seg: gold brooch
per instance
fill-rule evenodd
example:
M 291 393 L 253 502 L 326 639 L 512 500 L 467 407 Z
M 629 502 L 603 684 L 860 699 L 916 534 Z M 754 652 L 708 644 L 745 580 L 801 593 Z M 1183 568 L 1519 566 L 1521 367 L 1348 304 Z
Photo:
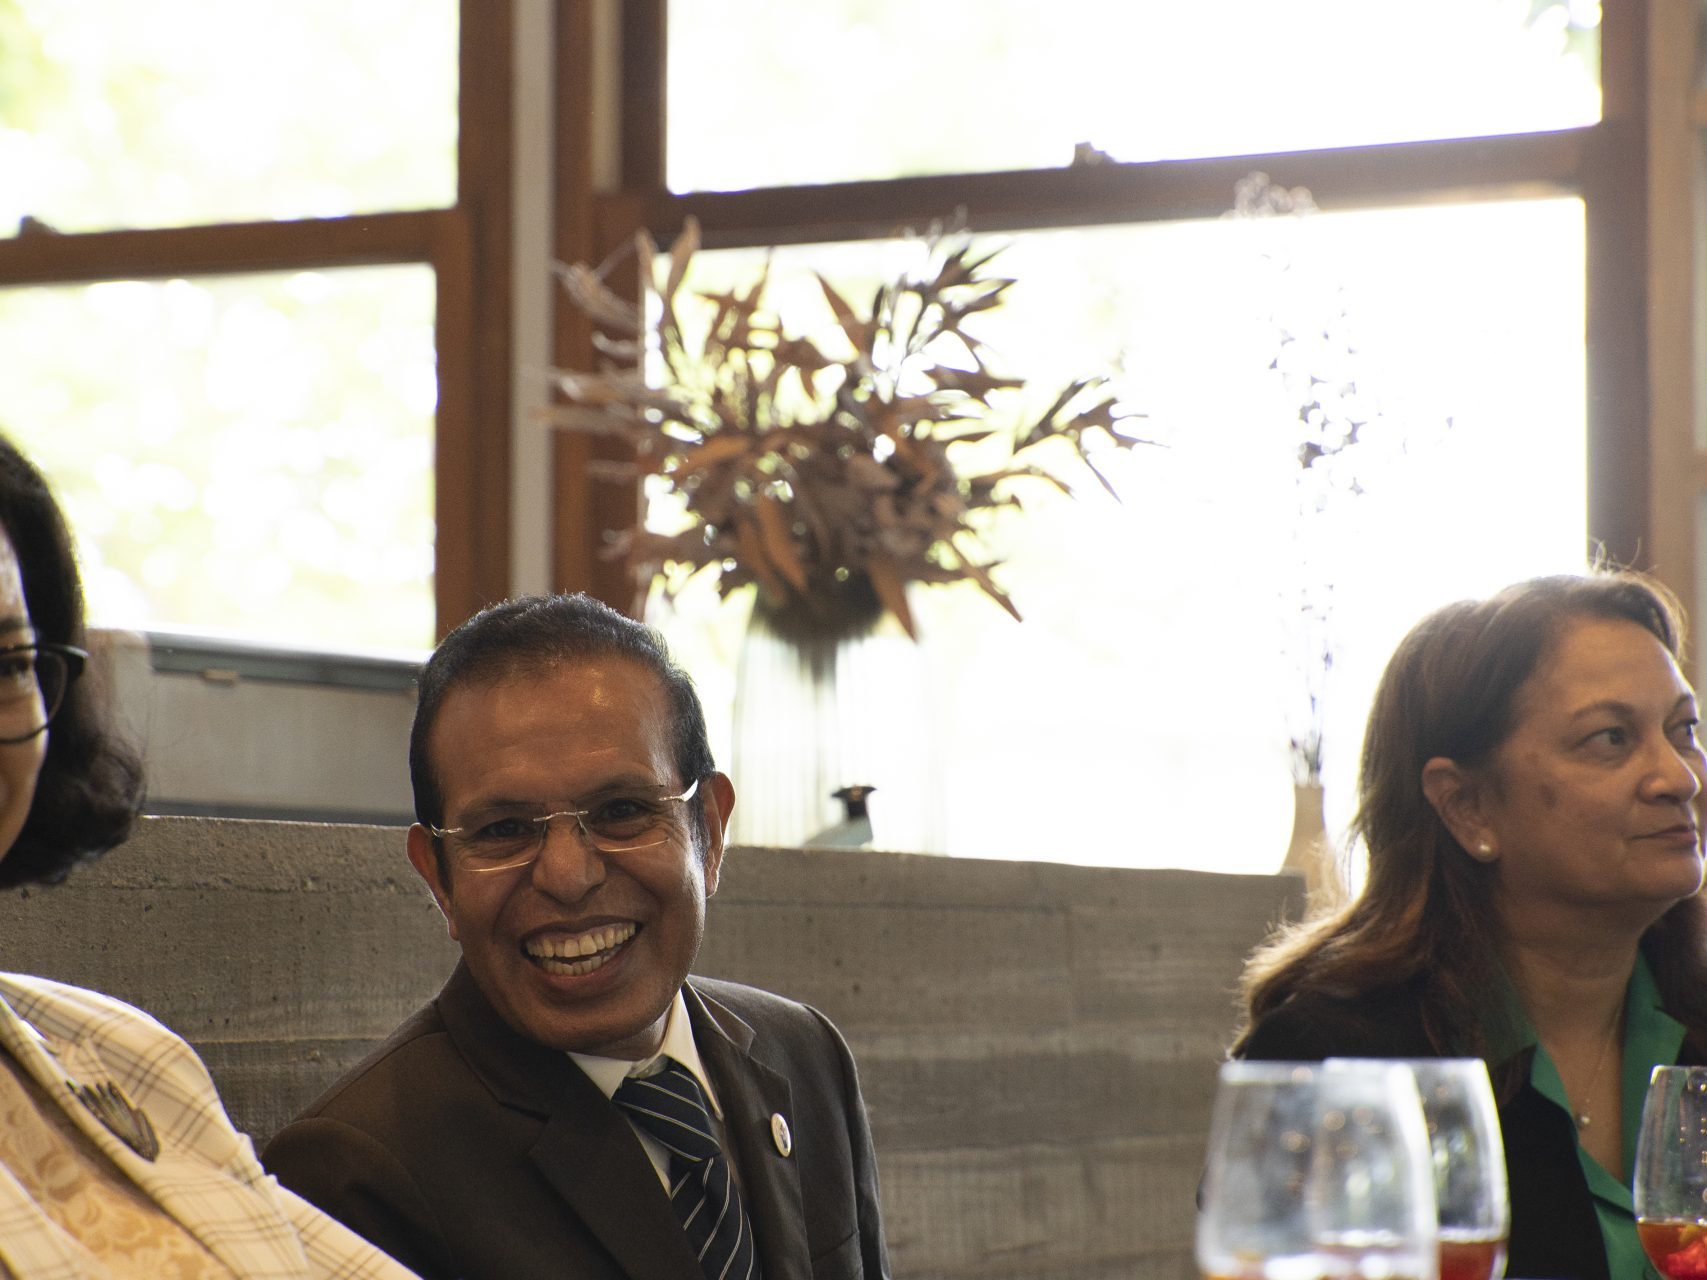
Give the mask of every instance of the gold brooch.
M 144 1111 L 133 1104 L 119 1086 L 108 1081 L 92 1086 L 67 1080 L 67 1085 L 83 1105 L 114 1135 L 145 1160 L 153 1162 L 160 1152 L 160 1144 L 154 1127 Z

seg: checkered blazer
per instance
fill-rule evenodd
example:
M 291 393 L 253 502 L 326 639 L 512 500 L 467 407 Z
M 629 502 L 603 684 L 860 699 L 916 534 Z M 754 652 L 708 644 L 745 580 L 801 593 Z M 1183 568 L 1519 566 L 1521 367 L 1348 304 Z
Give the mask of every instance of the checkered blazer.
M 0 1043 L 92 1141 L 150 1197 L 239 1277 L 315 1278 L 319 1280 L 408 1280 L 412 1273 L 280 1185 L 261 1169 L 249 1139 L 235 1130 L 200 1059 L 184 1041 L 140 1010 L 95 992 L 26 975 L 0 974 Z M 4 1167 L 0 1165 L 0 1257 L 19 1280 L 90 1280 L 85 1261 L 74 1258 L 56 1229 Z M 156 1161 L 146 1161 L 112 1133 L 73 1095 L 71 1084 L 115 1084 L 147 1115 L 158 1135 L 161 1149 Z

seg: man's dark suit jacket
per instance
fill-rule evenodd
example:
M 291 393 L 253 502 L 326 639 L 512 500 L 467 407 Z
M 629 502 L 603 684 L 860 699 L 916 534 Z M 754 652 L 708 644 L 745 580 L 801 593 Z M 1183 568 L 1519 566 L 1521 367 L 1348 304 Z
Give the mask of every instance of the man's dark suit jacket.
M 442 992 L 267 1145 L 262 1161 L 281 1181 L 430 1280 L 703 1280 L 654 1167 L 622 1114 L 567 1056 L 518 1035 L 490 1006 L 461 964 Z M 852 1059 L 838 1032 L 818 1011 L 752 988 L 696 977 L 683 989 L 696 1043 L 719 1100 L 766 1280 L 877 1280 L 888 1276 L 874 1155 Z M 780 1113 L 792 1132 L 792 1152 L 781 1154 L 771 1118 Z
M 1491 1064 L 1497 1087 L 1507 1075 L 1520 1081 L 1500 1102 L 1499 1113 L 1506 1156 L 1511 1214 L 1511 1233 L 1506 1275 L 1516 1277 L 1546 1277 L 1558 1280 L 1609 1280 L 1605 1250 L 1593 1201 L 1578 1158 L 1572 1119 L 1528 1083 L 1533 1048 L 1507 1063 Z M 1314 995 L 1297 996 L 1261 1019 L 1240 1052 L 1245 1058 L 1307 1061 L 1330 1057 L 1421 1058 L 1442 1056 L 1428 1043 L 1414 989 L 1394 986 L 1343 1000 Z M 1694 1062 L 1686 1041 L 1682 1060 Z

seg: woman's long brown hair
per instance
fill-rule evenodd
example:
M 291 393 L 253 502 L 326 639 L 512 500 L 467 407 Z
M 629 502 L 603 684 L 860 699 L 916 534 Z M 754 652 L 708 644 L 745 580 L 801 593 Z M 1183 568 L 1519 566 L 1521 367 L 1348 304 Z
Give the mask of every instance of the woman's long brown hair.
M 1235 1055 L 1261 1016 L 1303 992 L 1343 998 L 1410 981 L 1419 995 L 1423 1028 L 1438 1053 L 1484 1056 L 1483 1017 L 1506 990 L 1499 959 L 1492 867 L 1467 855 L 1422 792 L 1422 766 L 1442 756 L 1471 771 L 1484 766 L 1515 729 L 1518 692 L 1548 657 L 1569 621 L 1586 618 L 1628 620 L 1647 629 L 1681 663 L 1684 638 L 1683 610 L 1667 587 L 1632 571 L 1600 571 L 1533 579 L 1509 587 L 1486 600 L 1454 603 L 1426 617 L 1401 642 L 1382 676 L 1366 731 L 1353 833 L 1368 854 L 1368 881 L 1355 901 L 1324 916 L 1282 929 L 1250 957 L 1243 976 L 1244 1020 L 1232 1049 Z M 1689 1028 L 1692 1042 L 1707 1051 L 1707 905 L 1698 895 L 1677 904 L 1642 939 L 1666 1008 Z

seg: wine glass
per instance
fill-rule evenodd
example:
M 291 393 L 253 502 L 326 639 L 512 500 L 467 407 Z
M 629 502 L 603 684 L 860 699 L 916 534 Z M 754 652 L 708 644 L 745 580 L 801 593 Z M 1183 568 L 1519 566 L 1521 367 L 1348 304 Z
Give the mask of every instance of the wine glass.
M 1207 1280 L 1433 1280 L 1437 1273 L 1437 1230 L 1428 1140 L 1413 1074 L 1398 1063 L 1367 1060 L 1334 1064 L 1231 1061 L 1221 1067 L 1195 1239 L 1197 1263 Z
M 1640 1241 L 1654 1267 L 1670 1280 L 1707 1280 L 1707 1067 L 1658 1066 L 1653 1070 L 1645 1099 L 1633 1183 L 1634 1204 Z
M 1439 1280 L 1499 1280 L 1504 1274 L 1509 1214 L 1505 1158 L 1496 1102 L 1484 1062 L 1479 1058 L 1406 1060 L 1416 1080 L 1431 1147 L 1439 1230 Z

